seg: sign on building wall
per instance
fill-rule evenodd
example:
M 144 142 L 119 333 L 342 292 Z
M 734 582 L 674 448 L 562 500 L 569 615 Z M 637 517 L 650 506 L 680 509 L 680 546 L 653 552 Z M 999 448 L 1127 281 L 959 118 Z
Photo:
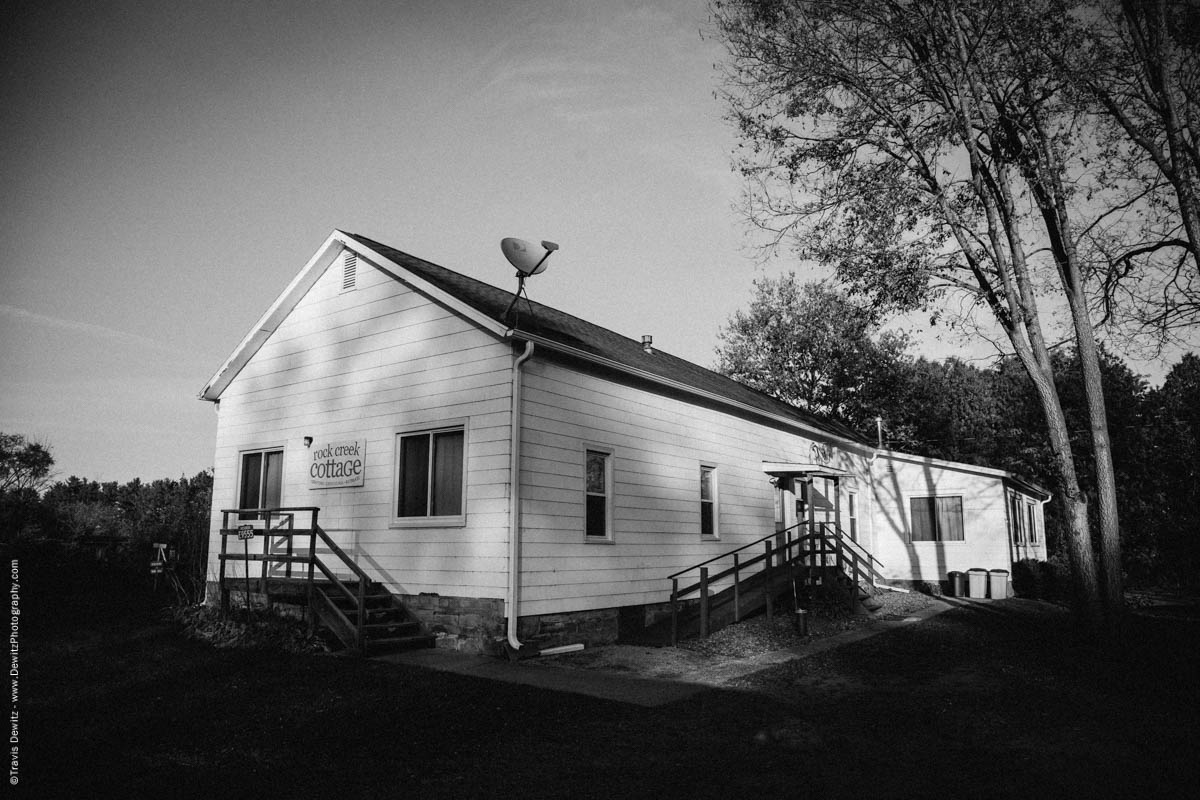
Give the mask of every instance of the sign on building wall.
M 353 487 L 363 486 L 365 475 L 365 450 L 366 440 L 353 440 L 312 445 L 309 472 L 309 489 Z

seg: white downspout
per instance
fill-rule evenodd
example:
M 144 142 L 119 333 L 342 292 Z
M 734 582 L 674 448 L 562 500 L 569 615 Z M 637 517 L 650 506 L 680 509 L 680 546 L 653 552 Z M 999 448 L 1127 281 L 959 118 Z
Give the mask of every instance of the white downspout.
M 520 565 L 520 467 L 522 366 L 533 354 L 535 347 L 534 342 L 526 341 L 524 351 L 514 362 L 511 387 L 512 403 L 511 423 L 510 494 L 508 555 L 509 571 L 506 601 L 507 623 L 507 644 L 515 651 L 519 651 L 522 645 L 517 636 Z

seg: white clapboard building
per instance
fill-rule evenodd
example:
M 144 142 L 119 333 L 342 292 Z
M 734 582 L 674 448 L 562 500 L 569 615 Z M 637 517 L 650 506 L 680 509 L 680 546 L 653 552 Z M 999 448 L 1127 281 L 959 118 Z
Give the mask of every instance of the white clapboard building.
M 247 591 L 258 599 L 302 596 L 349 645 L 406 640 L 498 652 L 629 637 L 670 614 L 705 610 L 714 625 L 720 598 L 738 594 L 736 616 L 754 612 L 754 575 L 770 595 L 782 579 L 807 591 L 835 584 L 945 582 L 954 570 L 1010 570 L 1016 559 L 1045 557 L 1042 508 L 1049 494 L 1007 472 L 882 450 L 853 432 L 663 351 L 524 298 L 512 309 L 513 294 L 357 235 L 334 230 L 210 380 L 200 396 L 218 407 L 209 578 L 213 602 Z

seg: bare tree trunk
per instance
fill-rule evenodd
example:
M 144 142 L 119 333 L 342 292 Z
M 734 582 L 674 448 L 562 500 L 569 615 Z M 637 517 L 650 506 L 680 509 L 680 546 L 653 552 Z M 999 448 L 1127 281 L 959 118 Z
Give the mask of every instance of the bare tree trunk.
M 1080 486 L 1066 420 L 1054 380 L 1053 366 L 1040 322 L 1037 301 L 1025 252 L 1010 165 L 1003 154 L 1013 127 L 1000 118 L 1000 109 L 993 105 L 969 51 L 962 19 L 951 5 L 948 14 L 951 41 L 957 52 L 962 70 L 957 88 L 958 113 L 970 159 L 975 190 L 986 211 L 993 252 L 1009 310 L 1009 321 L 1004 327 L 1017 354 L 1035 386 L 1046 423 L 1068 523 L 1067 550 L 1075 582 L 1075 604 L 1082 626 L 1093 636 L 1100 631 L 1108 601 L 1101 592 L 1088 517 L 1087 500 Z M 1099 417 L 1093 416 L 1093 434 L 1098 434 L 1110 474 L 1112 469 L 1094 336 L 1082 297 L 1082 280 L 1068 235 L 1066 208 L 1054 205 L 1064 194 L 1051 192 L 1045 181 L 1061 190 L 1051 157 L 1057 154 L 1041 130 L 1042 159 L 1017 161 L 1023 176 L 1037 196 L 1051 241 L 1056 241 L 1055 254 L 1074 319 L 1082 359 L 1084 337 L 1090 347 L 1093 380 L 1084 382 L 1090 410 L 1096 397 Z M 1101 512 L 1101 522 L 1110 524 L 1118 561 L 1120 555 L 1115 501 Z M 991 144 L 988 158 L 972 133 L 985 130 Z M 1023 152 L 1021 147 L 1013 147 L 1010 152 Z
M 1053 139 L 1037 120 L 1033 124 L 1039 128 L 1036 148 L 1039 158 L 1024 165 L 1026 179 L 1039 205 L 1071 314 L 1089 421 L 1089 430 L 1093 451 L 1098 523 L 1100 538 L 1101 596 L 1105 614 L 1111 623 L 1121 614 L 1124 604 L 1119 516 L 1116 498 L 1116 486 L 1098 346 L 1087 306 L 1084 275 L 1079 263 L 1062 179 L 1063 163 Z

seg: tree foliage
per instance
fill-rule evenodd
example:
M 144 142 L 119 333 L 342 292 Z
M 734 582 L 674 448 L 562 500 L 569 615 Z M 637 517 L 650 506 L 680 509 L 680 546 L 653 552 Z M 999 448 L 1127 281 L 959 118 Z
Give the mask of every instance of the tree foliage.
M 751 217 L 806 256 L 834 266 L 841 281 L 882 308 L 919 309 L 958 294 L 969 310 L 987 308 L 1034 385 L 1045 421 L 1071 533 L 1068 541 L 1082 621 L 1098 631 L 1103 613 L 1116 613 L 1121 605 L 1118 519 L 1097 345 L 1089 311 L 1088 271 L 1077 242 L 1082 216 L 1074 177 L 1087 149 L 1061 75 L 1053 67 L 1063 21 L 1056 3 L 1025 0 L 997 4 L 975 0 L 861 3 L 844 0 L 749 0 L 715 5 L 715 18 L 731 54 L 729 103 L 745 144 L 739 166 L 757 189 L 751 193 Z M 1051 308 L 1067 311 L 1064 331 L 1074 343 L 1085 388 L 1098 492 L 1100 556 L 1092 549 L 1087 501 L 1081 490 L 1051 358 L 1053 328 L 1043 319 Z
M 1091 166 L 1096 179 L 1092 192 L 1112 195 L 1115 186 L 1130 202 L 1110 202 L 1084 234 L 1099 256 L 1095 264 L 1102 276 L 1100 297 L 1106 316 L 1166 340 L 1177 329 L 1200 324 L 1200 6 L 1191 0 L 1096 0 L 1074 11 L 1064 2 L 1054 57 L 1055 68 L 1077 93 L 1078 109 L 1097 123 L 1093 135 L 1100 146 Z
M 775 279 L 765 277 L 755 281 L 755 296 L 746 310 L 736 312 L 719 334 L 716 369 L 726 375 L 801 408 L 835 419 L 863 432 L 873 429 L 879 399 L 871 394 L 886 391 L 886 376 L 894 375 L 908 343 L 903 335 L 880 331 L 877 315 L 865 305 L 851 301 L 845 294 L 824 283 L 799 284 L 793 272 Z
M 44 444 L 28 440 L 24 435 L 0 433 L 0 492 L 31 490 L 35 492 L 40 491 L 49 480 L 54 461 L 51 451 Z
M 156 555 L 154 544 L 165 544 L 172 555 L 166 575 L 181 603 L 198 602 L 204 598 L 208 532 L 211 509 L 212 473 L 206 470 L 189 478 L 161 479 L 146 483 L 137 478 L 125 484 L 92 481 L 74 476 L 52 484 L 40 495 L 29 490 L 11 490 L 0 494 L 6 538 L 58 543 L 69 550 L 100 553 L 133 576 L 149 580 L 148 562 Z

